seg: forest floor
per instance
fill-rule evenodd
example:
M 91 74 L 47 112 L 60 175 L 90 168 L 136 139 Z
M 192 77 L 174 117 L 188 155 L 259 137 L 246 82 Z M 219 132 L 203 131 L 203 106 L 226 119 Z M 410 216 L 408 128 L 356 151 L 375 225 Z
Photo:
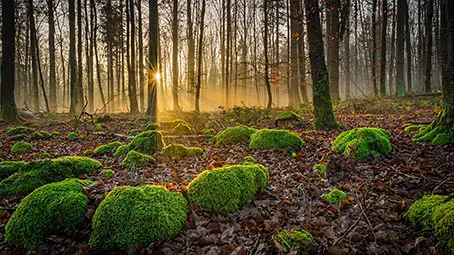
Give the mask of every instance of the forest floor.
M 434 238 L 420 236 L 409 226 L 406 215 L 409 205 L 426 193 L 449 194 L 454 193 L 454 145 L 436 146 L 425 143 L 415 143 L 411 140 L 414 133 L 404 133 L 402 126 L 407 123 L 428 123 L 435 118 L 440 109 L 436 99 L 409 99 L 395 102 L 390 100 L 350 103 L 336 109 L 336 117 L 343 128 L 331 131 L 316 131 L 312 129 L 310 110 L 302 108 L 296 109 L 304 118 L 304 124 L 290 129 L 300 135 L 306 143 L 306 147 L 295 154 L 279 150 L 257 151 L 249 149 L 247 144 L 224 147 L 217 147 L 205 137 L 179 138 L 165 138 L 165 143 L 181 143 L 187 146 L 202 146 L 206 152 L 203 157 L 184 159 L 175 163 L 160 157 L 153 167 L 129 171 L 121 166 L 121 158 L 85 154 L 102 162 L 105 169 L 114 169 L 114 177 L 105 177 L 101 174 L 86 176 L 97 183 L 91 188 L 84 226 L 68 235 L 51 235 L 39 249 L 37 254 L 88 254 L 88 240 L 90 233 L 90 220 L 96 208 L 108 192 L 117 186 L 155 184 L 165 185 L 169 189 L 184 192 L 187 184 L 203 170 L 228 164 L 241 164 L 244 157 L 250 155 L 271 171 L 269 186 L 249 205 L 232 214 L 206 213 L 192 206 L 184 230 L 170 241 L 152 243 L 148 246 L 134 251 L 109 250 L 102 254 L 279 254 L 271 236 L 281 230 L 291 228 L 303 228 L 309 230 L 316 240 L 315 245 L 309 254 L 443 254 L 443 250 Z M 23 123 L 40 130 L 61 132 L 61 136 L 41 141 L 29 141 L 33 146 L 32 151 L 19 155 L 10 153 L 10 148 L 15 143 L 4 136 L 0 141 L 0 160 L 23 160 L 28 161 L 40 159 L 43 152 L 50 153 L 52 158 L 68 155 L 84 155 L 85 151 L 113 141 L 127 142 L 129 130 L 145 128 L 147 119 L 119 114 L 113 116 L 114 120 L 101 123 L 103 132 L 95 131 L 91 124 L 84 123 L 76 125 L 76 121 L 60 122 L 71 118 L 66 115 L 45 116 Z M 365 163 L 360 163 L 331 151 L 332 140 L 341 132 L 355 127 L 379 127 L 389 130 L 392 134 L 391 142 L 393 146 L 391 154 Z M 282 109 L 268 111 L 251 108 L 238 108 L 227 113 L 214 113 L 196 117 L 192 114 L 179 116 L 194 125 L 199 132 L 207 119 L 216 119 L 220 125 L 217 129 L 241 123 L 261 128 L 274 128 L 273 116 Z M 26 254 L 25 250 L 8 245 L 4 239 L 4 226 L 24 196 L 0 196 L 0 207 L 7 209 L 0 214 L 0 254 Z M 346 192 L 349 199 L 338 205 L 332 205 L 319 197 L 335 187 Z M 323 178 L 313 169 L 313 165 L 322 161 L 329 163 L 327 177 Z M 87 137 L 83 140 L 69 141 L 64 137 L 72 130 Z M 8 126 L 0 123 L 0 131 Z M 174 113 L 165 117 L 171 119 Z

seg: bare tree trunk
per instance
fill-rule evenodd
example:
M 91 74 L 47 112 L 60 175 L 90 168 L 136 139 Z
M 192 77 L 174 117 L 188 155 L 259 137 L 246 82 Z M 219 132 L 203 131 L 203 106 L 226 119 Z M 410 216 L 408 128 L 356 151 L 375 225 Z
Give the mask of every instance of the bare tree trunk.
M 32 84 L 31 88 L 32 86 L 33 107 L 35 111 L 39 111 L 39 95 L 38 74 L 38 65 L 36 55 L 36 45 L 37 47 L 36 39 L 37 41 L 34 20 L 34 16 L 33 0 L 28 0 L 28 12 L 30 31 L 30 51 L 32 63 L 32 78 L 31 76 Z
M 93 11 L 93 17 L 94 17 L 92 25 L 94 25 L 93 30 L 93 43 L 95 58 L 96 62 L 97 78 L 98 88 L 100 93 L 103 106 L 107 105 L 106 104 L 105 97 L 102 89 L 100 64 L 99 61 L 98 51 L 97 42 L 97 31 L 98 27 L 97 22 L 97 12 L 95 2 L 95 0 L 90 0 L 90 4 L 91 8 Z
M 401 97 L 406 95 L 406 91 L 405 87 L 404 68 L 404 36 L 405 8 L 405 0 L 398 0 L 397 13 L 397 37 L 396 42 L 397 46 L 396 67 L 396 76 L 397 96 Z
M 306 79 L 306 60 L 305 47 L 304 24 L 303 22 L 304 18 L 303 3 L 299 1 L 298 6 L 298 37 L 299 35 L 298 44 L 298 59 L 299 79 L 299 83 L 302 100 L 303 103 L 308 104 L 309 102 L 307 86 Z
M 379 96 L 378 95 L 377 78 L 376 72 L 377 66 L 377 37 L 376 20 L 377 0 L 372 0 L 372 61 L 371 65 L 372 71 L 372 77 L 374 93 L 375 97 Z
M 148 96 L 147 115 L 150 116 L 152 124 L 157 122 L 157 78 L 160 70 L 158 70 L 158 7 L 158 0 L 149 0 L 149 22 L 150 26 L 149 39 L 149 63 L 150 65 L 148 69 Z
M 145 101 L 145 93 L 144 89 L 145 85 L 144 66 L 144 55 L 143 34 L 143 30 L 142 9 L 142 0 L 138 0 L 138 20 L 139 24 L 138 31 L 139 55 L 139 80 L 140 100 L 140 105 L 139 110 L 143 110 L 144 109 Z
M 137 98 L 136 85 L 136 61 L 135 54 L 136 56 L 135 47 L 135 25 L 134 2 L 133 0 L 129 0 L 130 22 L 131 22 L 130 29 L 131 29 L 130 36 L 131 34 L 130 42 L 131 46 L 129 63 L 129 69 L 128 78 L 129 76 L 128 85 L 129 92 L 130 110 L 130 114 L 135 114 L 139 113 Z
M 226 25 L 227 29 L 226 36 L 227 43 L 226 48 L 226 54 L 225 61 L 226 59 L 225 66 L 225 76 L 226 96 L 226 108 L 230 108 L 230 72 L 231 68 L 230 70 L 231 44 L 231 0 L 226 0 L 227 23 Z
M 198 112 L 200 111 L 200 104 L 199 106 L 200 100 L 201 81 L 202 69 L 202 56 L 203 46 L 204 24 L 205 13 L 206 5 L 206 1 L 202 0 L 202 5 L 200 26 L 200 30 L 198 46 L 198 59 L 197 64 L 198 62 L 197 73 L 197 81 L 195 99 L 195 111 Z
M 405 19 L 405 28 L 406 46 L 407 66 L 407 90 L 410 91 L 412 90 L 412 62 L 411 43 L 410 38 L 411 32 L 409 24 L 409 9 L 407 1 L 405 1 L 406 8 Z
M 83 64 L 82 51 L 83 47 L 82 38 L 82 7 L 81 0 L 78 0 L 77 4 L 78 14 L 77 20 L 78 24 L 78 44 L 77 48 L 78 62 L 78 67 L 77 86 L 77 90 L 78 102 L 81 102 L 78 106 L 77 112 L 81 112 L 84 105 L 83 86 Z
M 339 94 L 339 54 L 340 32 L 340 24 L 339 20 L 340 4 L 341 6 L 340 0 L 326 0 L 327 14 L 327 18 L 329 26 L 327 28 L 329 36 L 328 37 L 328 71 L 330 78 L 330 83 L 331 98 L 333 103 L 336 104 L 340 101 Z
M 76 50 L 75 27 L 75 0 L 69 0 L 69 22 L 70 46 L 69 55 L 70 77 L 70 91 L 71 99 L 70 110 L 70 114 L 75 114 L 79 111 L 80 105 L 79 99 L 77 95 L 77 67 Z
M 264 73 L 265 85 L 267 90 L 268 98 L 267 108 L 271 110 L 272 104 L 272 100 L 271 87 L 269 79 L 268 66 L 269 68 L 268 53 L 268 0 L 264 0 L 264 46 L 265 64 Z
M 380 76 L 380 95 L 385 97 L 386 93 L 386 48 L 387 22 L 387 18 L 388 20 L 387 13 L 388 13 L 387 0 L 382 0 L 382 16 L 383 20 L 382 24 L 381 45 L 381 55 Z
M 57 90 L 56 83 L 55 60 L 55 35 L 54 12 L 54 5 L 53 0 L 48 0 L 48 21 L 49 31 L 48 35 L 49 45 L 49 76 L 50 108 L 54 113 L 57 109 Z
M 298 48 L 299 44 L 298 41 L 302 39 L 299 36 L 300 28 L 299 19 L 301 18 L 300 13 L 300 5 L 298 0 L 290 0 L 290 16 L 291 22 L 290 26 L 291 34 L 291 62 L 289 66 L 291 74 L 290 76 L 289 99 L 289 105 L 299 105 L 301 102 L 298 91 L 298 58 Z
M 425 25 L 425 29 L 427 38 L 426 51 L 425 78 L 425 92 L 428 92 L 427 93 L 431 91 L 431 81 L 432 59 L 432 30 L 433 8 L 433 0 L 427 0 L 427 9 Z
M 187 0 L 187 32 L 188 39 L 187 37 L 188 45 L 188 51 L 187 78 L 187 89 L 188 91 L 192 91 L 194 89 L 195 85 L 195 70 L 194 72 L 195 66 L 195 42 L 193 29 L 192 12 L 192 0 Z
M 174 111 L 180 111 L 180 108 L 178 100 L 179 79 L 178 56 L 178 4 L 179 0 L 173 0 L 172 23 L 172 40 L 173 44 L 172 61 L 172 71 L 173 75 L 172 80 L 173 84 L 172 89 L 173 103 L 173 107 Z

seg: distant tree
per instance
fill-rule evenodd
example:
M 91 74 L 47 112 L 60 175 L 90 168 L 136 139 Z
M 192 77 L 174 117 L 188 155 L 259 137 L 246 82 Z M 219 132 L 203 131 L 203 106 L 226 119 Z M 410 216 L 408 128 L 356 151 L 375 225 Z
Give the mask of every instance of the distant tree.
M 387 29 L 388 13 L 387 0 L 382 0 L 382 16 L 383 20 L 382 24 L 381 41 L 381 54 L 380 75 L 380 95 L 385 97 L 386 93 L 386 56 L 387 52 L 386 47 Z
M 299 19 L 301 18 L 300 11 L 300 5 L 299 0 L 290 0 L 290 14 L 291 46 L 290 45 L 291 52 L 290 56 L 291 56 L 290 76 L 289 99 L 289 105 L 297 105 L 301 103 L 298 90 L 298 82 L 299 84 L 298 77 L 298 49 L 300 37 L 299 31 L 300 27 L 300 23 Z
M 200 96 L 201 86 L 202 66 L 202 58 L 203 44 L 204 28 L 205 24 L 204 21 L 205 17 L 206 1 L 202 0 L 200 28 L 198 47 L 197 78 L 196 88 L 195 101 L 195 111 L 198 112 L 200 111 Z
M 20 120 L 17 110 L 14 97 L 15 77 L 15 1 L 9 0 L 2 0 L 2 51 L 1 74 L 0 113 L 0 119 L 6 122 L 14 122 Z
M 431 82 L 432 60 L 432 29 L 433 9 L 434 1 L 432 0 L 427 0 L 426 5 L 427 5 L 425 25 L 426 37 L 426 48 L 425 52 L 426 56 L 425 57 L 426 61 L 425 66 L 425 92 L 431 92 Z
M 135 54 L 136 56 L 135 39 L 135 29 L 136 29 L 135 25 L 134 2 L 133 0 L 129 0 L 130 22 L 130 27 L 131 31 L 130 36 L 130 44 L 131 46 L 129 63 L 128 78 L 129 78 L 128 83 L 129 98 L 130 106 L 130 113 L 135 114 L 139 112 L 137 97 L 136 88 L 136 59 Z
M 405 3 L 406 0 L 397 0 L 397 24 L 396 46 L 397 50 L 396 59 L 396 88 L 397 96 L 401 97 L 406 95 L 406 91 L 404 72 L 404 41 L 405 11 L 407 11 L 405 8 L 406 4 Z
M 48 37 L 49 43 L 49 84 L 50 108 L 54 113 L 57 109 L 57 95 L 56 76 L 56 72 L 55 67 L 56 69 L 55 58 L 55 39 L 54 8 L 54 4 L 53 0 L 47 0 L 48 8 L 48 22 L 49 30 Z
M 32 71 L 32 75 L 31 79 L 32 83 L 32 99 L 33 107 L 35 111 L 39 111 L 40 107 L 39 102 L 39 92 L 38 63 L 36 51 L 37 51 L 36 45 L 37 47 L 36 28 L 34 18 L 34 9 L 33 0 L 28 0 L 27 5 L 29 25 L 30 39 L 30 48 Z
M 330 83 L 331 99 L 334 104 L 336 104 L 340 101 L 339 92 L 339 61 L 340 35 L 340 18 L 341 0 L 327 0 L 326 3 L 327 24 L 328 38 L 328 71 L 330 79 Z
M 267 90 L 268 98 L 267 108 L 271 110 L 272 104 L 272 98 L 271 87 L 269 79 L 269 73 L 268 68 L 269 70 L 268 51 L 268 4 L 268 0 L 264 0 L 264 48 L 265 62 L 264 69 L 264 73 L 265 85 Z
M 323 45 L 321 23 L 320 25 L 319 7 L 318 0 L 306 0 L 305 5 L 307 25 L 309 46 L 309 55 L 311 66 L 311 72 L 313 84 L 313 96 L 315 129 L 330 129 L 339 127 L 334 116 L 330 94 L 329 77 L 326 66 Z
M 179 34 L 178 10 L 178 6 L 179 0 L 173 0 L 172 11 L 172 43 L 173 47 L 172 54 L 172 80 L 173 84 L 172 88 L 173 102 L 174 111 L 180 111 L 179 101 L 178 97 L 179 83 L 179 65 L 178 60 L 179 42 L 178 44 L 179 39 L 178 32 Z
M 152 124 L 157 122 L 157 74 L 159 73 L 158 66 L 158 0 L 149 0 L 149 22 L 150 26 L 149 39 L 149 56 L 148 79 L 148 92 L 147 115 L 150 116 Z
M 81 107 L 80 108 L 80 104 L 79 98 L 77 95 L 77 67 L 76 52 L 75 23 L 75 0 L 69 0 L 69 26 L 70 46 L 69 55 L 70 77 L 70 95 L 71 99 L 70 106 L 70 113 L 73 114 L 77 113 Z

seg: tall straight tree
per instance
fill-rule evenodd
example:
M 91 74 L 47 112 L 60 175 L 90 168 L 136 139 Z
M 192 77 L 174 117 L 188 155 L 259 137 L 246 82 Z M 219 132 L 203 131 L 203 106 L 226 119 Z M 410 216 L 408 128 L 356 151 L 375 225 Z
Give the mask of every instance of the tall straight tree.
M 188 57 L 187 72 L 187 87 L 188 91 L 190 91 L 194 88 L 195 78 L 194 72 L 195 66 L 195 42 L 193 29 L 192 12 L 192 2 L 191 0 L 187 0 L 187 32 L 188 50 L 188 54 L 187 59 Z
M 51 111 L 55 112 L 57 109 L 57 97 L 56 76 L 56 72 L 55 67 L 56 69 L 55 58 L 55 33 L 54 8 L 54 4 L 53 0 L 47 0 L 48 8 L 48 21 L 49 31 L 48 35 L 49 47 L 49 87 L 50 105 Z
M 302 1 L 298 1 L 298 59 L 299 79 L 299 83 L 302 102 L 306 104 L 309 103 L 307 88 L 306 77 L 306 62 L 305 45 L 304 19 L 304 9 Z
M 179 83 L 179 72 L 178 59 L 178 55 L 179 47 L 178 49 L 179 39 L 178 34 L 179 30 L 178 17 L 178 0 L 173 0 L 172 21 L 172 42 L 173 46 L 172 55 L 172 80 L 173 84 L 172 89 L 173 103 L 173 107 L 174 111 L 180 111 L 179 101 L 178 97 Z
M 202 56 L 203 46 L 204 26 L 205 26 L 204 21 L 205 17 L 206 1 L 202 0 L 200 28 L 198 47 L 198 51 L 197 70 L 197 81 L 196 85 L 195 104 L 195 111 L 198 112 L 200 111 L 200 98 L 201 86 L 202 66 Z
M 407 66 L 407 90 L 410 91 L 412 90 L 412 49 L 410 37 L 411 35 L 409 16 L 409 12 L 410 12 L 407 1 L 405 1 L 406 6 L 405 7 L 406 10 L 405 15 L 405 38 L 406 52 L 407 62 L 406 60 Z
M 84 103 L 83 88 L 83 58 L 82 51 L 83 47 L 82 36 L 82 0 L 78 0 L 77 4 L 77 8 L 78 16 L 77 15 L 78 30 L 77 28 L 78 33 L 77 37 L 78 37 L 77 49 L 78 67 L 77 65 L 78 70 L 77 81 L 77 95 L 79 104 L 78 107 L 77 112 L 79 112 L 83 110 Z
M 305 5 L 307 25 L 309 46 L 309 55 L 311 66 L 311 73 L 313 84 L 314 123 L 316 129 L 330 129 L 338 127 L 333 111 L 330 94 L 329 77 L 326 66 L 323 46 L 322 31 L 320 22 L 319 7 L 318 0 L 305 0 Z
M 133 0 L 129 0 L 129 6 L 131 27 L 130 25 L 131 32 L 130 35 L 131 35 L 130 44 L 131 44 L 130 59 L 127 60 L 131 62 L 130 63 L 128 73 L 128 79 L 129 77 L 128 83 L 129 95 L 130 109 L 130 113 L 135 114 L 139 112 L 137 97 L 136 88 L 136 61 L 135 54 L 136 56 L 135 39 L 135 25 L 134 2 Z
M 330 79 L 329 85 L 330 83 L 331 98 L 333 103 L 336 104 L 340 101 L 339 92 L 339 58 L 340 36 L 340 23 L 339 14 L 341 6 L 340 0 L 327 0 L 326 3 L 327 20 L 328 28 L 327 26 L 328 34 L 328 71 Z
M 144 69 L 144 55 L 143 34 L 143 29 L 142 8 L 142 0 L 138 0 L 137 4 L 138 8 L 138 23 L 139 21 L 138 30 L 138 36 L 139 58 L 139 75 L 140 105 L 139 110 L 143 111 L 142 110 L 145 104 L 144 86 L 145 82 Z
M 425 92 L 428 92 L 427 93 L 431 91 L 431 82 L 432 60 L 432 21 L 433 17 L 434 1 L 432 0 L 427 0 L 426 4 L 427 6 L 425 25 L 426 37 L 426 46 L 425 55 L 426 53 L 425 60 L 426 60 L 425 67 Z
M 268 96 L 267 108 L 271 110 L 272 104 L 272 98 L 271 87 L 269 79 L 269 72 L 268 47 L 268 35 L 269 31 L 268 26 L 268 0 L 264 0 L 264 52 L 265 59 L 264 70 L 264 74 L 265 84 Z
M 33 107 L 35 111 L 39 111 L 39 87 L 38 82 L 39 84 L 38 75 L 38 63 L 36 51 L 37 41 L 35 28 L 34 11 L 33 0 L 28 0 L 27 8 L 28 10 L 29 29 L 30 35 L 30 51 L 32 63 L 32 79 L 31 77 L 32 85 L 32 97 Z
M 372 79 L 373 83 L 374 95 L 377 96 L 378 94 L 376 71 L 377 69 L 376 65 L 377 65 L 376 61 L 377 57 L 377 25 L 376 18 L 377 0 L 372 0 L 372 61 L 371 65 L 372 71 Z
M 77 95 L 77 70 L 76 49 L 75 26 L 75 0 L 69 0 L 69 26 L 70 46 L 69 55 L 70 77 L 70 98 L 71 96 L 70 105 L 70 114 L 74 114 L 78 112 L 80 108 L 80 104 L 79 98 Z
M 382 0 L 382 19 L 383 19 L 382 23 L 381 44 L 381 54 L 380 75 L 380 95 L 385 97 L 386 93 L 386 58 L 387 50 L 386 52 L 387 24 L 388 17 L 387 15 L 388 11 L 387 10 L 387 0 Z
M 405 5 L 406 7 L 405 0 L 397 0 L 397 24 L 396 46 L 397 50 L 396 55 L 396 88 L 397 96 L 401 97 L 406 95 L 406 91 L 404 73 L 404 39 Z
M 149 22 L 150 26 L 149 37 L 149 56 L 148 79 L 148 92 L 147 115 L 150 116 L 150 120 L 153 124 L 157 122 L 157 87 L 159 70 L 158 69 L 158 0 L 149 0 Z
M 2 51 L 1 74 L 0 113 L 0 119 L 6 122 L 14 122 L 20 120 L 16 107 L 14 94 L 15 80 L 15 8 L 15 1 L 9 0 L 2 0 Z
M 290 0 L 290 14 L 291 46 L 291 58 L 290 73 L 291 73 L 290 77 L 289 100 L 289 105 L 297 105 L 301 103 L 298 90 L 298 75 L 299 71 L 298 66 L 298 51 L 299 29 L 300 27 L 298 18 L 302 17 L 298 15 L 300 14 L 299 7 L 300 7 L 299 0 Z

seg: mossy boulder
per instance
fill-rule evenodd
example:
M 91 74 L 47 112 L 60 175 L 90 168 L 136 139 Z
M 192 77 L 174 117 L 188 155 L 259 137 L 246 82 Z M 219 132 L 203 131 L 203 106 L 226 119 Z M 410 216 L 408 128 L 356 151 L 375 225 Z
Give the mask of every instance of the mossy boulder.
M 21 167 L 25 166 L 27 163 L 28 162 L 20 161 L 2 161 L 4 162 L 0 162 L 0 180 L 1 180 L 19 171 Z
M 147 131 L 158 130 L 160 127 L 160 125 L 156 123 L 151 123 L 147 125 L 145 129 Z
M 104 177 L 110 177 L 114 176 L 115 172 L 113 170 L 109 169 L 106 169 L 101 172 L 102 173 Z
M 164 147 L 164 148 L 161 153 L 164 156 L 169 158 L 173 160 L 180 160 L 186 157 L 195 157 L 203 155 L 204 152 L 202 148 L 196 147 L 187 147 L 181 144 L 171 144 Z
M 74 156 L 69 156 L 48 160 L 48 159 L 31 162 L 23 166 L 15 173 L 0 182 L 0 195 L 13 194 L 21 194 L 33 191 L 35 189 L 48 183 L 59 181 L 69 178 L 77 178 L 102 167 L 101 163 L 96 160 L 84 157 Z
M 30 143 L 26 142 L 18 142 L 14 144 L 11 149 L 11 153 L 24 153 L 32 149 L 32 145 Z
M 27 135 L 33 133 L 34 129 L 33 129 L 29 127 L 22 126 L 19 126 L 15 127 L 11 127 L 6 129 L 6 134 L 10 136 L 21 135 Z
M 183 226 L 187 216 L 188 208 L 186 199 L 179 193 L 168 191 L 165 187 L 157 186 L 130 187 L 124 186 L 118 187 L 111 191 L 101 203 L 94 214 L 92 225 L 93 231 L 90 237 L 89 243 L 90 249 L 96 251 L 109 248 L 120 248 L 125 250 L 147 245 L 153 241 L 158 241 L 167 240 L 179 233 Z
M 176 126 L 171 129 L 169 133 L 172 135 L 191 135 L 195 133 L 194 129 L 188 124 L 186 123 L 178 123 Z
M 376 157 L 380 155 L 386 155 L 391 152 L 392 148 L 390 141 L 391 134 L 387 131 L 383 129 L 379 128 L 358 128 L 343 132 L 337 136 L 333 143 L 333 149 L 336 151 L 345 155 L 354 157 L 357 161 L 362 162 L 368 161 L 372 157 Z
M 274 235 L 273 238 L 276 241 L 275 246 L 277 246 L 279 251 L 288 252 L 293 249 L 298 251 L 298 254 L 309 254 L 308 251 L 315 242 L 313 237 L 308 230 L 301 229 L 287 229 L 289 230 L 284 230 Z
M 248 127 L 244 125 L 239 125 L 237 126 L 231 127 L 224 129 L 226 130 L 221 131 L 214 137 L 213 138 L 217 146 L 229 145 L 233 145 L 244 142 L 249 142 L 250 140 L 251 135 L 255 133 L 256 131 L 255 129 Z
M 318 163 L 314 165 L 313 168 L 315 170 L 321 175 L 319 176 L 326 177 L 327 169 L 327 165 L 324 163 Z
M 68 179 L 63 181 L 45 185 L 37 189 L 24 198 L 7 223 L 5 230 L 5 239 L 12 245 L 22 247 L 28 250 L 35 250 L 39 245 L 44 243 L 46 237 L 55 233 L 68 233 L 77 227 L 84 219 L 85 209 L 88 203 L 88 199 L 84 193 L 83 187 L 89 184 L 89 181 L 85 181 L 74 179 Z
M 448 254 L 454 254 L 454 200 L 451 200 L 435 208 L 432 219 L 434 223 L 434 233 L 438 240 L 442 243 L 446 250 Z
M 67 135 L 67 139 L 72 140 L 81 140 L 85 139 L 85 137 L 74 132 L 69 132 Z
M 408 133 L 416 131 L 419 131 L 425 128 L 427 126 L 423 125 L 414 125 L 408 124 L 410 125 L 404 125 L 404 133 Z
M 300 120 L 302 119 L 301 116 L 296 113 L 292 111 L 288 111 L 284 112 L 278 113 L 277 119 L 280 120 L 284 120 L 291 119 Z
M 256 159 L 252 156 L 248 155 L 249 156 L 245 156 L 243 159 L 243 164 L 254 164 L 256 163 Z
M 249 204 L 255 197 L 257 192 L 265 188 L 268 184 L 269 172 L 266 168 L 258 164 L 250 164 L 248 165 L 240 165 L 226 166 L 211 170 L 205 170 L 189 183 L 188 188 L 188 195 L 191 201 L 199 206 L 206 211 L 215 211 L 231 213 L 237 211 L 239 207 Z
M 128 147 L 128 151 L 133 150 L 144 154 L 148 154 L 151 155 L 162 150 L 165 145 L 161 132 L 157 131 L 144 131 L 138 135 L 129 143 Z
M 31 139 L 36 140 L 42 140 L 51 138 L 53 135 L 53 134 L 42 130 L 40 131 L 35 132 L 31 135 Z
M 294 133 L 284 130 L 276 130 L 262 129 L 251 135 L 251 140 L 248 148 L 260 150 L 273 149 L 289 149 L 298 150 L 302 149 L 305 143 L 301 137 Z
M 113 153 L 118 147 L 122 145 L 120 142 L 116 141 L 98 147 L 93 150 L 93 154 L 96 155 L 104 155 Z
M 130 150 L 127 154 L 125 158 L 123 159 L 122 164 L 124 167 L 133 168 L 139 168 L 145 166 L 154 162 L 155 160 L 154 158 L 148 155 L 138 152 L 134 150 Z
M 327 194 L 325 194 L 321 197 L 333 204 L 340 204 L 342 200 L 346 200 L 347 198 L 347 197 L 346 193 L 342 191 L 337 189 L 333 189 Z
M 23 140 L 29 137 L 27 136 L 29 135 L 23 134 L 17 134 L 19 135 L 15 135 L 10 138 L 10 140 L 14 141 L 18 141 Z
M 118 147 L 117 148 L 113 154 L 114 157 L 120 157 L 128 153 L 129 149 L 130 148 L 126 145 L 122 145 Z
M 447 200 L 447 196 L 435 195 L 425 195 L 420 199 L 414 202 L 410 207 L 408 213 L 408 217 L 409 221 L 414 228 L 419 231 L 425 231 L 433 228 L 434 223 L 433 218 L 433 214 L 435 210 Z

